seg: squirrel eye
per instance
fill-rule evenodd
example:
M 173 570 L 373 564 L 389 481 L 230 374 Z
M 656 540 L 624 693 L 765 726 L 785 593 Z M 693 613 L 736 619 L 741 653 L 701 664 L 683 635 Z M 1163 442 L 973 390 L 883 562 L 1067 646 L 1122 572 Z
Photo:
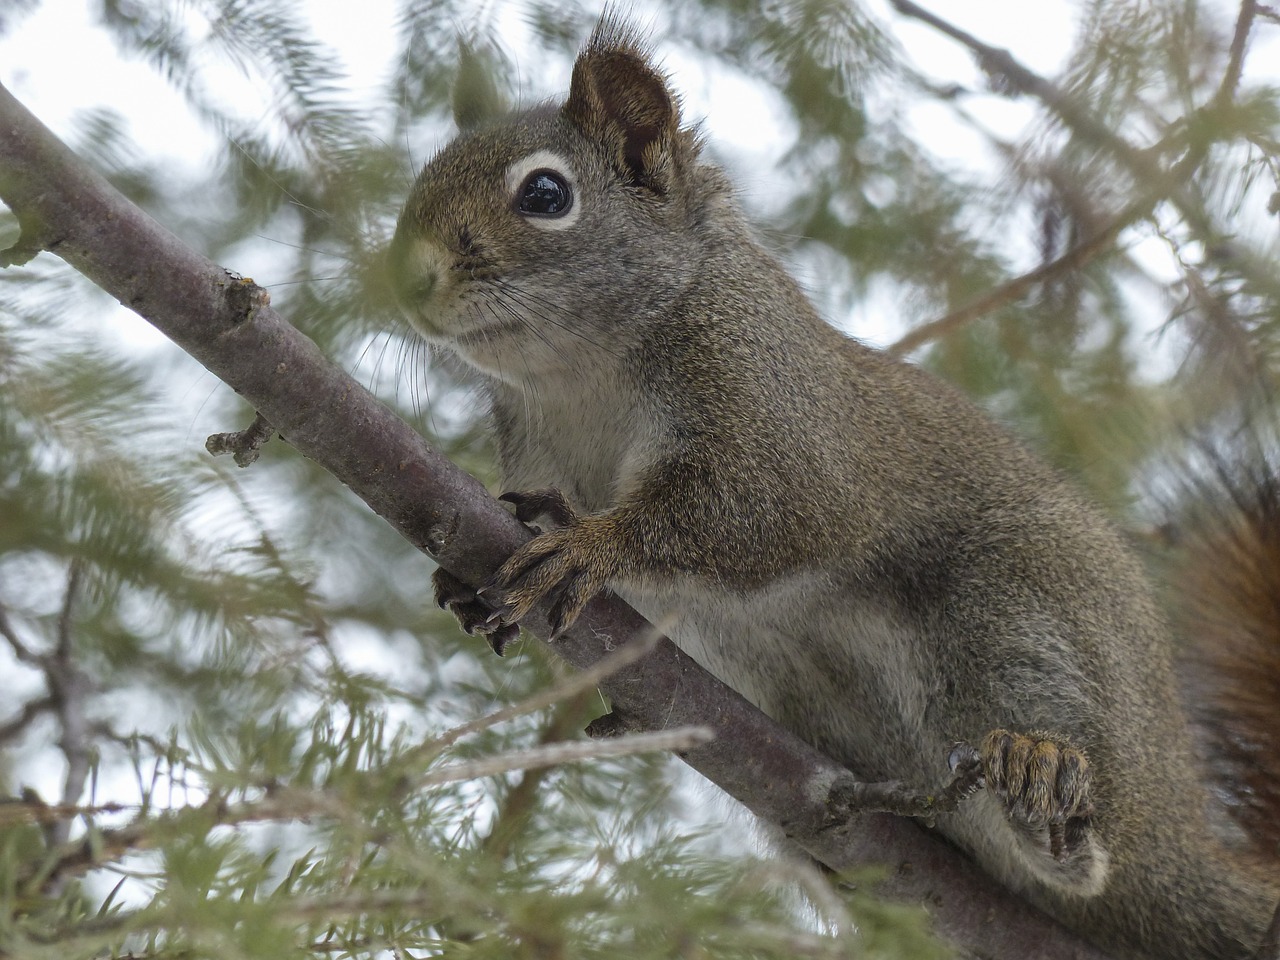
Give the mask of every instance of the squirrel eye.
M 528 176 L 517 193 L 516 208 L 522 214 L 544 217 L 559 217 L 568 212 L 573 203 L 573 196 L 569 185 L 564 177 L 554 171 L 544 169 L 535 171 Z

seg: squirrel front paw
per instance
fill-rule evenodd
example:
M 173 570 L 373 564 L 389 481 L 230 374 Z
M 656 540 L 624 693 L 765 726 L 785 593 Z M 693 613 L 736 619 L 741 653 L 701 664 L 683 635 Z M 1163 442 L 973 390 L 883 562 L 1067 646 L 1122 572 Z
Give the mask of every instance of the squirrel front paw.
M 1066 861 L 1083 848 L 1089 837 L 1089 819 L 1094 809 L 1090 793 L 1092 771 L 1084 752 L 1061 737 L 1043 732 L 1023 735 L 995 729 L 985 737 L 979 751 L 988 788 L 1002 801 L 1009 817 L 1032 834 L 1047 835 L 1049 853 L 1055 861 Z
M 468 635 L 483 635 L 497 656 L 504 656 L 506 647 L 518 638 L 519 626 L 513 623 L 492 622 L 493 608 L 480 598 L 477 591 L 441 568 L 437 568 L 432 577 L 434 599 L 438 606 L 451 612 Z
M 608 514 L 580 516 L 557 490 L 544 490 L 524 493 L 510 492 L 499 498 L 515 504 L 517 518 L 526 523 L 549 520 L 556 528 L 545 531 L 514 553 L 479 592 L 481 598 L 494 606 L 486 624 L 519 624 L 540 601 L 551 600 L 548 616 L 552 640 L 573 624 L 591 598 L 600 592 L 619 564 L 613 517 Z

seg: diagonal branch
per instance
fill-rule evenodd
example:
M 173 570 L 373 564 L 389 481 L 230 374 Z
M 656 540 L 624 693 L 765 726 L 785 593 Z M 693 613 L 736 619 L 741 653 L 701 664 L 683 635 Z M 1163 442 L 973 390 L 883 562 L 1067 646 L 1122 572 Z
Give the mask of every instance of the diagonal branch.
M 1150 204 L 1144 200 L 1129 206 L 1100 231 L 1080 243 L 1056 259 L 1011 280 L 944 316 L 914 328 L 888 347 L 887 352 L 896 355 L 904 355 L 927 343 L 944 337 L 972 321 L 1019 300 L 1040 286 L 1058 277 L 1079 269 L 1110 250 L 1122 231 L 1150 211 Z
M 1081 105 L 1078 98 L 1025 66 L 1006 50 L 991 46 L 910 0 L 891 0 L 893 7 L 903 15 L 920 21 L 960 43 L 971 51 L 985 72 L 1013 91 L 1035 97 L 1048 107 L 1066 126 L 1094 144 L 1104 148 L 1126 167 L 1139 184 L 1168 177 L 1158 160 L 1159 156 L 1180 139 L 1170 135 L 1149 148 L 1140 150 Z M 1192 126 L 1197 116 L 1229 107 L 1239 85 L 1249 36 L 1258 12 L 1256 0 L 1242 0 L 1222 81 L 1208 104 L 1191 114 L 1183 126 Z M 1194 167 L 1203 159 L 1204 145 L 1193 145 L 1191 152 L 1198 157 Z
M 28 728 L 33 722 L 53 708 L 53 701 L 51 697 L 45 696 L 25 703 L 16 717 L 0 725 L 0 747 L 15 738 Z
M 942 338 L 971 321 L 1017 301 L 1050 280 L 1079 269 L 1110 250 L 1125 228 L 1149 215 L 1162 200 L 1171 199 L 1186 220 L 1207 236 L 1213 236 L 1203 205 L 1183 188 L 1203 162 L 1208 150 L 1208 141 L 1194 140 L 1179 161 L 1166 170 L 1156 158 L 1179 139 L 1171 135 L 1145 151 L 1134 146 L 1086 111 L 1064 90 L 1022 65 L 1006 50 L 993 47 L 909 0 L 890 0 L 902 15 L 921 21 L 969 48 L 989 75 L 1001 77 L 1014 90 L 1036 97 L 1053 111 L 1069 128 L 1113 153 L 1142 187 L 1140 194 L 1102 228 L 1059 257 L 1013 279 L 944 316 L 913 329 L 888 348 L 894 355 L 904 355 L 930 341 Z M 1255 0 L 1242 0 L 1223 78 L 1211 102 L 1196 113 L 1226 109 L 1234 97 L 1242 75 L 1247 42 L 1255 20 L 1262 11 Z
M 1233 100 L 1243 73 L 1243 67 L 1249 38 L 1255 21 L 1261 11 L 1256 0 L 1242 0 L 1234 29 L 1233 36 L 1228 55 L 1228 63 L 1215 98 L 1215 106 L 1225 107 Z
M 903 15 L 920 21 L 967 47 L 974 55 L 982 69 L 1007 92 L 1016 92 L 1032 96 L 1044 103 L 1069 127 L 1095 143 L 1107 148 L 1137 175 L 1148 174 L 1151 165 L 1142 151 L 1128 142 L 1082 107 L 1074 97 L 1021 63 L 1007 50 L 991 46 L 910 0 L 891 0 L 893 7 Z
M 0 86 L 0 197 L 27 222 L 38 222 L 49 249 L 150 322 L 242 395 L 300 452 L 323 465 L 411 542 L 464 582 L 479 584 L 530 535 L 470 476 L 457 469 L 272 310 L 266 292 L 195 253 L 131 203 L 76 157 Z M 811 855 L 837 871 L 868 863 L 890 865 L 882 893 L 915 903 L 928 903 L 939 933 L 994 958 L 1099 958 L 1101 954 L 997 885 L 942 840 L 903 818 L 876 814 L 832 826 L 824 800 L 843 770 L 714 679 L 669 641 L 663 639 L 651 653 L 602 684 L 627 729 L 654 731 L 687 726 L 709 726 L 718 738 L 680 756 L 766 821 L 778 824 Z M 577 668 L 588 668 L 617 646 L 653 629 L 617 598 L 598 598 L 573 628 L 549 646 Z M 526 626 L 537 636 L 548 637 L 546 619 L 535 615 Z

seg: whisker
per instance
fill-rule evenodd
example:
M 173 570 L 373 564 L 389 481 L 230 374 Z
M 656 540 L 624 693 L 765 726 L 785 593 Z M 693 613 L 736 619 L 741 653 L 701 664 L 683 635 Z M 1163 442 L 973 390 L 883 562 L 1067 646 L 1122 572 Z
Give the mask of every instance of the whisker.
M 328 222 L 334 222 L 334 217 L 327 211 L 304 203 L 288 190 L 280 180 L 269 172 L 236 138 L 228 135 L 228 142 L 258 169 L 295 206 L 308 211 Z
M 255 233 L 254 237 L 278 245 L 284 246 L 298 251 L 331 257 L 352 263 L 356 263 L 356 258 L 351 256 L 322 249 L 292 242 L 269 236 Z
M 341 275 L 331 276 L 312 277 L 295 280 L 267 282 L 260 283 L 259 285 L 266 289 L 271 289 L 294 285 L 298 285 L 315 282 L 327 282 L 345 280 L 351 280 L 352 278 Z
M 497 323 L 501 321 L 497 314 L 497 309 L 503 310 L 506 315 L 520 323 L 521 327 L 526 330 L 538 339 L 554 354 L 563 355 L 556 347 L 543 331 L 539 330 L 536 326 L 529 324 L 524 315 L 511 304 L 500 296 L 496 296 L 486 304 Z
M 586 324 L 582 315 L 533 292 L 510 284 L 502 280 L 494 281 L 494 288 L 506 296 L 511 304 L 525 309 L 537 319 L 554 326 L 611 356 L 620 357 L 622 354 L 601 342 L 582 329 Z M 532 309 L 535 305 L 543 309 L 538 310 Z
M 563 359 L 567 359 L 563 350 L 559 349 L 543 332 L 538 330 L 536 325 L 528 323 L 515 307 L 505 301 L 500 297 L 495 297 L 493 302 L 500 305 L 513 316 L 519 317 L 524 324 L 525 328 L 531 331 L 555 354 Z M 584 374 L 583 379 L 584 386 L 588 385 L 591 391 L 597 398 L 604 401 L 605 385 L 594 377 Z M 589 340 L 596 348 L 612 356 L 619 355 L 593 341 Z M 563 329 L 568 329 L 562 324 L 558 324 L 548 317 L 544 318 L 534 311 L 534 316 L 538 317 Z M 578 315 L 574 314 L 574 319 L 581 319 Z

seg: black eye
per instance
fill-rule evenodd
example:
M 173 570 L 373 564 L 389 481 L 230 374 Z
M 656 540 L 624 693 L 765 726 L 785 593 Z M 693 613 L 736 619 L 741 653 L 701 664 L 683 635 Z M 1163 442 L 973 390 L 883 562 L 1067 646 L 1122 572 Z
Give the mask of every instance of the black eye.
M 563 176 L 551 170 L 537 170 L 528 176 L 517 193 L 516 208 L 522 214 L 547 217 L 558 217 L 567 213 L 572 206 L 573 196 L 569 184 Z

